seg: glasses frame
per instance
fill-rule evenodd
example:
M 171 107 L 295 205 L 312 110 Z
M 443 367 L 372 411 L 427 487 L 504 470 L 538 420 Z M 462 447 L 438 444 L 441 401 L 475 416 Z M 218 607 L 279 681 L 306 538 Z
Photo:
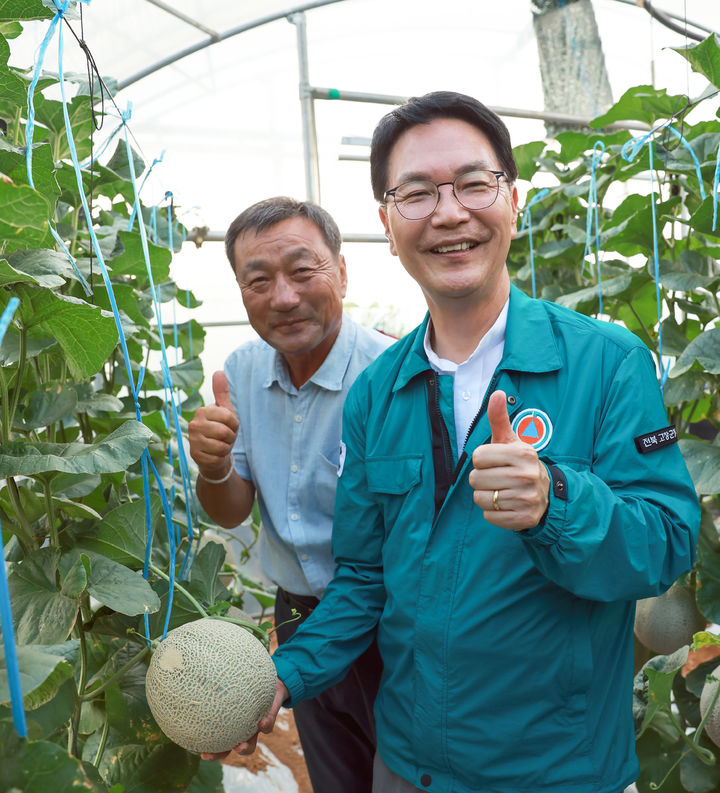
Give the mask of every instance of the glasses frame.
M 454 198 L 461 206 L 470 211 L 481 211 L 490 207 L 495 203 L 499 194 L 500 183 L 499 180 L 501 176 L 507 178 L 507 173 L 503 170 L 495 170 L 483 168 L 478 168 L 459 174 L 453 180 L 440 183 L 435 183 L 428 179 L 412 179 L 402 183 L 386 191 L 383 196 L 383 203 L 387 205 L 388 201 L 388 196 L 392 196 L 394 204 L 399 214 L 405 219 L 413 221 L 416 220 L 423 220 L 429 217 L 436 211 L 440 201 L 441 194 L 439 188 L 445 185 L 451 185 Z M 473 209 L 465 205 L 459 198 L 455 190 L 455 182 L 460 178 L 465 177 L 469 173 L 477 172 L 482 171 L 491 173 L 496 177 L 497 187 L 496 195 L 492 202 L 486 206 L 479 209 Z M 396 191 L 406 184 L 413 182 L 428 182 L 435 185 L 437 193 L 436 201 L 435 205 L 431 211 L 419 218 L 409 218 L 404 215 L 398 205 L 396 197 Z

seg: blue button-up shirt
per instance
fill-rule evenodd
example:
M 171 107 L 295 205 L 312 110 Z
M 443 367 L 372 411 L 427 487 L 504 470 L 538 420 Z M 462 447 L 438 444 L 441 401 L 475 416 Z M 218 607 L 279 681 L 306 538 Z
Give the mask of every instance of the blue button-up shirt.
M 252 341 L 235 350 L 224 363 L 232 399 L 240 424 L 234 449 L 235 467 L 238 474 L 255 485 L 263 527 L 260 539 L 262 571 L 274 583 L 295 594 L 321 596 L 334 571 L 330 542 L 339 463 L 342 412 L 347 392 L 359 373 L 393 342 L 391 338 L 358 325 L 345 315 L 337 339 L 321 367 L 298 389 L 293 385 L 283 356 L 261 339 Z

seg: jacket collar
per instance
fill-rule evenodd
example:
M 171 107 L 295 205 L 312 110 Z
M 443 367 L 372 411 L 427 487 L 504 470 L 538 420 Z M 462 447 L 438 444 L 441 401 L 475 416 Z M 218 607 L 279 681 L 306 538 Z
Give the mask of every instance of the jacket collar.
M 549 372 L 561 368 L 561 359 L 550 320 L 543 301 L 531 298 L 511 284 L 504 351 L 499 370 L 506 370 L 532 372 Z M 430 368 L 424 349 L 423 343 L 429 319 L 429 312 L 423 322 L 409 336 L 409 345 L 394 384 L 393 391 L 401 389 L 415 377 Z

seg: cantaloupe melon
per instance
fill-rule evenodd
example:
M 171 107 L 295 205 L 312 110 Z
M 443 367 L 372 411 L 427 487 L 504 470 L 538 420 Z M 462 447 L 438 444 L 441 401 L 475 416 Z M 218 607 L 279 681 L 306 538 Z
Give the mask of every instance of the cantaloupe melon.
M 715 703 L 709 716 L 704 726 L 704 730 L 708 736 L 716 745 L 720 746 L 720 695 Z M 710 676 L 717 679 L 707 681 L 702 690 L 700 700 L 700 709 L 701 717 L 704 717 L 709 707 L 712 697 L 720 682 L 720 665 L 712 671 Z
M 706 628 L 706 621 L 698 611 L 692 592 L 685 587 L 674 585 L 661 596 L 639 600 L 637 604 L 634 630 L 637 637 L 642 644 L 653 652 L 667 655 L 692 642 L 693 634 Z
M 153 653 L 148 669 L 146 681 L 146 696 L 153 716 L 167 737 L 189 751 L 218 753 L 227 751 L 256 733 L 258 721 L 269 712 L 275 694 L 277 681 L 274 666 L 266 649 L 249 631 L 225 621 L 208 618 L 185 624 L 169 632 Z

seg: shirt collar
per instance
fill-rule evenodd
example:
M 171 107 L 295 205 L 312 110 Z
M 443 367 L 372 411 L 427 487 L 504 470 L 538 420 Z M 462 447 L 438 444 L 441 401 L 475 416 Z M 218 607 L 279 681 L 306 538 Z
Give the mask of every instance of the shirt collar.
M 431 321 L 427 324 L 423 340 L 423 346 L 426 357 L 433 369 L 442 374 L 452 374 L 460 367 L 487 353 L 493 348 L 504 344 L 507 321 L 509 298 L 501 310 L 499 315 L 494 323 L 481 339 L 477 346 L 467 359 L 459 364 L 439 357 L 432 348 L 430 341 L 430 335 Z
M 347 315 L 343 314 L 340 330 L 330 351 L 317 371 L 307 380 L 320 387 L 330 391 L 341 391 L 342 383 L 354 349 L 357 332 L 357 328 Z M 292 383 L 287 363 L 282 353 L 275 350 L 269 358 L 268 372 L 264 384 L 264 388 L 270 388 L 275 382 L 288 393 L 297 393 L 298 389 Z

